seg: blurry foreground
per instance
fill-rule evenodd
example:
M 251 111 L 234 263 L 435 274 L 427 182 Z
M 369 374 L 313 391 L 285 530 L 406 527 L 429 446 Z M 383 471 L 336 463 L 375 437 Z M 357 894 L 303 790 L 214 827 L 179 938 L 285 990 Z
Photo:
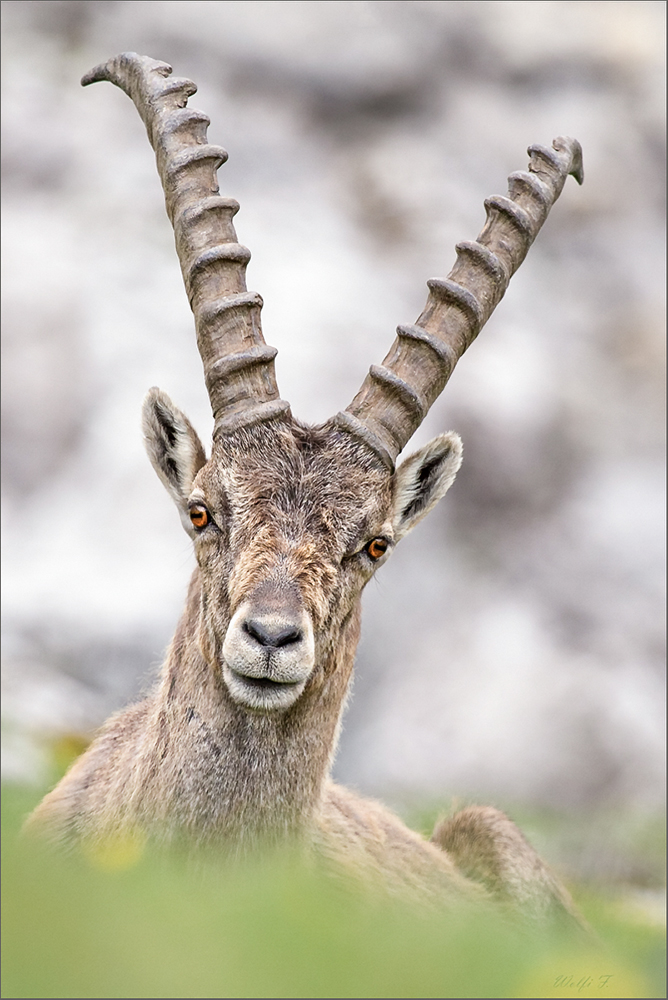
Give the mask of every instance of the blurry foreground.
M 8 785 L 3 792 L 3 997 L 663 997 L 663 931 L 650 909 L 604 892 L 576 892 L 579 904 L 601 938 L 600 948 L 557 935 L 520 934 L 497 919 L 470 914 L 419 913 L 399 903 L 379 903 L 359 896 L 316 871 L 275 856 L 252 865 L 213 865 L 194 872 L 176 860 L 169 863 L 143 853 L 137 845 L 90 859 L 51 857 L 16 837 L 22 819 L 36 801 L 36 795 Z

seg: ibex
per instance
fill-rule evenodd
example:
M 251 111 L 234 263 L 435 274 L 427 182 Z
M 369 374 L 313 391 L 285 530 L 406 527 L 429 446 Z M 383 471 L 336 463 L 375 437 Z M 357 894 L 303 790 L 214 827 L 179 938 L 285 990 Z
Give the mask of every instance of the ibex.
M 339 868 L 395 892 L 408 891 L 443 900 L 500 899 L 534 913 L 570 909 L 569 898 L 513 823 L 495 808 L 470 807 L 438 824 L 429 843 L 384 808 L 331 782 L 330 772 L 359 636 L 361 591 L 398 542 L 447 492 L 461 463 L 462 445 L 456 433 L 443 433 L 395 468 L 397 458 L 444 387 L 458 361 L 496 307 L 570 175 L 582 182 L 581 148 L 575 140 L 558 137 L 549 148 L 531 146 L 529 170 L 510 175 L 508 196 L 486 200 L 487 221 L 477 241 L 457 244 L 457 260 L 447 280 L 430 280 L 427 304 L 415 325 L 402 326 L 382 366 L 373 365 L 351 405 L 321 426 L 310 427 L 296 420 L 279 394 L 274 371 L 275 350 L 264 343 L 260 324 L 261 296 L 246 289 L 245 272 L 250 252 L 238 242 L 232 221 L 239 203 L 219 195 L 216 172 L 228 153 L 207 142 L 208 117 L 186 106 L 196 87 L 190 80 L 172 78 L 169 64 L 126 52 L 87 73 L 83 85 L 107 79 L 125 91 L 136 105 L 154 150 L 197 335 L 215 425 L 210 459 L 188 419 L 159 388 L 150 389 L 143 407 L 143 429 L 150 461 L 176 505 L 194 545 L 198 565 L 156 689 L 146 699 L 115 715 L 30 818 L 28 826 L 58 843 L 96 843 L 131 830 L 158 841 L 237 852 L 261 841 L 303 844 Z

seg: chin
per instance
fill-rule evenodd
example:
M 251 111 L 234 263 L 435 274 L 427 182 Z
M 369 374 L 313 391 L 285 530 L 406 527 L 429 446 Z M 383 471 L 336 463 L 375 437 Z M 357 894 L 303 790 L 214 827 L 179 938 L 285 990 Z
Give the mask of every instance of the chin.
M 258 713 L 269 713 L 285 711 L 294 705 L 300 697 L 306 685 L 306 679 L 294 681 L 278 681 L 268 677 L 254 677 L 239 673 L 224 663 L 223 668 L 223 677 L 231 697 L 236 704 Z

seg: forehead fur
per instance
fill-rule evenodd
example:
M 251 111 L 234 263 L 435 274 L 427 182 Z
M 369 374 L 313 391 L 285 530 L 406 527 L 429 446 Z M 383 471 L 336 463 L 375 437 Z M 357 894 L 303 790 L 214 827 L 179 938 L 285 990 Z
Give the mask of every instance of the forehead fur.
M 311 428 L 294 421 L 282 421 L 248 428 L 215 440 L 211 458 L 196 477 L 195 487 L 202 490 L 208 502 L 230 516 L 236 530 L 252 536 L 266 531 L 269 524 L 287 538 L 303 537 L 304 533 L 329 538 L 345 548 L 359 531 L 380 526 L 391 505 L 391 476 L 370 451 L 346 434 L 327 425 Z

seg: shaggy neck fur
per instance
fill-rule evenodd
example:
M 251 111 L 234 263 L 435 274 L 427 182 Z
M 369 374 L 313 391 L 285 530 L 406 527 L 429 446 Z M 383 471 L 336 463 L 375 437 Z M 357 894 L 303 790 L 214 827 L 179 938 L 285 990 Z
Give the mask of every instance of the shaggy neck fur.
M 207 662 L 198 642 L 202 597 L 198 570 L 191 581 L 186 607 L 172 642 L 154 704 L 152 725 L 147 728 L 150 739 L 143 749 L 137 772 L 143 776 L 137 804 L 140 822 L 148 819 L 161 836 L 194 838 L 201 843 L 229 837 L 241 847 L 261 839 L 275 840 L 308 832 L 319 809 L 324 784 L 331 767 L 359 635 L 360 610 L 358 605 L 345 623 L 336 649 L 332 649 L 319 660 L 301 698 L 285 713 L 257 714 L 233 703 L 217 664 Z

